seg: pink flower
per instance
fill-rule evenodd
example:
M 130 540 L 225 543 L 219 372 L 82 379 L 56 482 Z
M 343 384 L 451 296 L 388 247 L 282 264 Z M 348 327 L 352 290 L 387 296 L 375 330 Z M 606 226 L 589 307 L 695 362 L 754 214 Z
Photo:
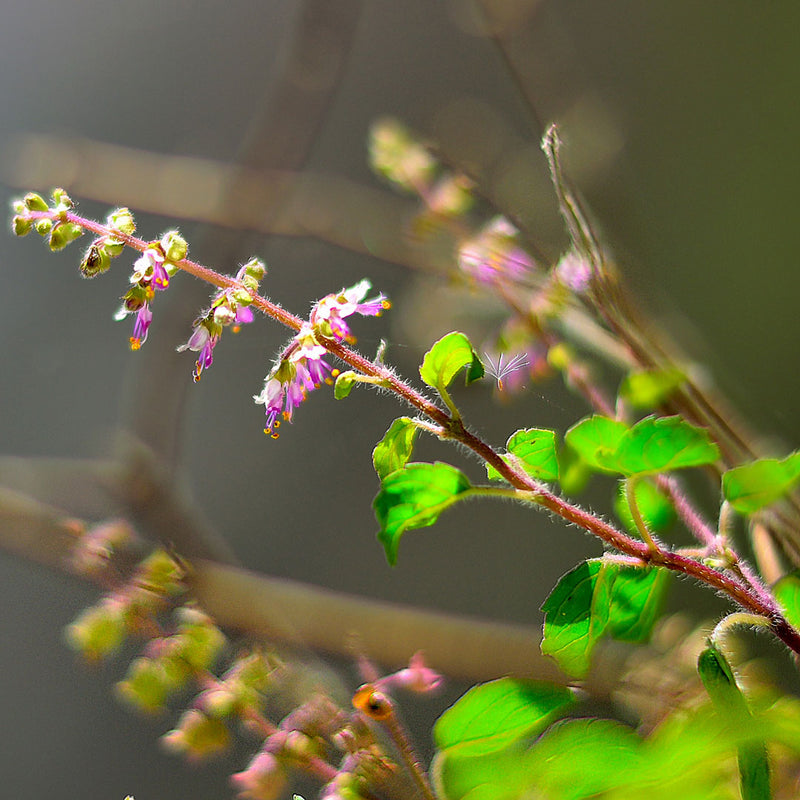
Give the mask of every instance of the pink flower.
M 343 289 L 339 294 L 326 296 L 314 306 L 308 322 L 304 324 L 283 352 L 265 379 L 264 387 L 260 394 L 254 396 L 255 402 L 265 406 L 266 415 L 265 432 L 274 438 L 278 438 L 277 429 L 283 420 L 291 422 L 294 410 L 306 398 L 307 394 L 325 383 L 329 384 L 338 373 L 324 359 L 328 352 L 319 339 L 323 337 L 340 341 L 354 341 L 345 319 L 354 314 L 376 316 L 391 305 L 382 293 L 368 300 L 364 299 L 371 285 L 366 279 L 348 289 Z
M 418 651 L 411 658 L 407 667 L 380 679 L 373 684 L 384 690 L 390 691 L 395 688 L 402 688 L 419 693 L 423 693 L 436 690 L 443 684 L 443 676 L 426 665 L 422 651 Z
M 284 770 L 277 758 L 270 753 L 262 751 L 256 755 L 244 771 L 234 774 L 231 778 L 231 782 L 238 793 L 238 797 L 249 800 L 276 800 L 282 793 L 286 786 L 287 778 Z

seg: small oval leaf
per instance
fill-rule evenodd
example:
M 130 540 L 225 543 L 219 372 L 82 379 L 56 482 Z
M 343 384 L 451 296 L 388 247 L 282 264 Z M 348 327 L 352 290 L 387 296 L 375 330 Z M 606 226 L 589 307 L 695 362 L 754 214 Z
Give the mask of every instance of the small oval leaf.
M 436 390 L 447 388 L 458 373 L 463 369 L 467 369 L 466 380 L 467 385 L 483 377 L 484 369 L 482 364 L 471 343 L 465 334 L 458 332 L 451 332 L 437 341 L 425 355 L 420 370 L 420 376 L 425 383 Z
M 655 409 L 660 405 L 677 389 L 686 381 L 686 374 L 679 369 L 674 368 L 645 370 L 629 373 L 622 381 L 619 391 L 619 396 L 635 409 Z
M 761 459 L 729 470 L 722 475 L 722 491 L 726 499 L 739 513 L 750 514 L 755 512 L 786 495 L 800 478 L 800 452 L 795 452 L 783 460 L 771 459 Z
M 617 471 L 627 475 L 655 474 L 662 472 L 714 463 L 720 456 L 719 449 L 705 429 L 693 426 L 677 416 L 665 417 L 647 417 L 635 424 L 620 441 L 614 458 Z
M 378 477 L 382 480 L 394 471 L 403 467 L 409 460 L 413 451 L 414 442 L 419 429 L 409 417 L 401 417 L 394 421 L 382 439 L 373 450 L 373 464 Z
M 559 468 L 556 450 L 555 434 L 552 430 L 531 428 L 519 430 L 514 433 L 508 440 L 506 447 L 509 455 L 515 456 L 519 461 L 527 474 L 536 479 L 548 482 L 556 482 L 559 477 Z M 490 480 L 502 480 L 501 476 L 494 468 L 487 464 L 487 473 Z M 513 466 L 515 460 L 504 456 L 505 460 Z
M 565 435 L 565 441 L 581 458 L 585 464 L 595 470 L 605 472 L 617 472 L 614 456 L 624 435 L 628 432 L 629 428 L 625 423 L 600 415 L 594 415 L 579 422 L 568 430 Z

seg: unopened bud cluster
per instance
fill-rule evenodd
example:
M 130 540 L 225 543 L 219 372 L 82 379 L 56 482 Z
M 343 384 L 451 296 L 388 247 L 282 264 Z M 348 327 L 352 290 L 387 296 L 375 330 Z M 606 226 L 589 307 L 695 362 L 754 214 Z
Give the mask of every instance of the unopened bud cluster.
M 172 602 L 185 591 L 185 574 L 183 566 L 165 551 L 157 550 L 145 559 L 138 567 L 131 578 L 119 587 L 105 596 L 98 604 L 87 609 L 67 628 L 66 635 L 68 643 L 88 660 L 97 661 L 114 655 L 128 635 L 148 630 L 152 621 Z M 84 560 L 83 556 L 78 556 L 79 564 Z
M 12 221 L 12 229 L 16 236 L 25 236 L 33 230 L 43 237 L 47 237 L 50 250 L 60 251 L 83 234 L 83 228 L 67 219 L 67 214 L 75 205 L 65 191 L 57 188 L 52 194 L 52 205 L 48 203 L 41 195 L 32 192 L 27 194 L 23 198 L 12 203 L 14 214 Z

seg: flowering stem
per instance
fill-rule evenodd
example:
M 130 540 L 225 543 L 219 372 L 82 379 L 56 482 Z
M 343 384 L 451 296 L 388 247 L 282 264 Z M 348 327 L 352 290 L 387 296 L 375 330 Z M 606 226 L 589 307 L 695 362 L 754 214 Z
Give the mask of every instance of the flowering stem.
M 509 466 L 487 443 L 467 430 L 457 413 L 449 414 L 382 365 L 371 361 L 334 339 L 318 337 L 326 350 L 363 374 L 374 378 L 440 427 L 445 436 L 460 442 L 491 466 L 518 491 L 518 497 L 543 507 L 592 534 L 623 554 L 636 558 L 642 563 L 662 567 L 688 575 L 727 595 L 747 611 L 766 617 L 773 632 L 796 653 L 800 654 L 800 633 L 791 626 L 768 593 L 760 591 L 747 581 L 736 580 L 688 556 L 662 549 L 653 541 L 643 542 L 628 536 L 600 518 L 554 494 L 547 488 Z M 151 245 L 147 242 L 71 212 L 30 211 L 30 219 L 57 219 L 70 222 L 99 236 L 112 236 L 142 253 Z M 240 282 L 188 259 L 173 262 L 178 268 L 221 289 L 246 289 Z M 253 295 L 252 305 L 292 330 L 299 331 L 304 324 L 302 320 L 265 297 Z M 596 259 L 600 260 L 596 243 L 590 236 L 582 243 Z M 577 218 L 573 221 L 580 232 L 585 224 L 578 210 L 568 205 Z M 562 208 L 567 203 L 562 196 Z

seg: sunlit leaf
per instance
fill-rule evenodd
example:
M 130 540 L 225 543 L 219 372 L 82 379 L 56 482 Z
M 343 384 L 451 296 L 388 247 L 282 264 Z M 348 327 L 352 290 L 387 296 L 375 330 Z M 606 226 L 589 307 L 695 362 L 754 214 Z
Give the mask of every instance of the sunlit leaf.
M 334 397 L 338 400 L 346 398 L 350 393 L 356 382 L 356 373 L 352 371 L 341 372 L 337 377 L 334 387 Z
M 667 573 L 662 570 L 624 566 L 602 559 L 594 559 L 583 563 L 562 577 L 541 608 L 545 613 L 544 636 L 541 648 L 543 653 L 552 656 L 566 673 L 578 677 L 584 677 L 588 673 L 594 648 L 603 635 L 625 641 L 640 642 L 648 639 L 659 613 L 667 581 Z
M 482 364 L 468 338 L 461 332 L 451 332 L 437 341 L 425 355 L 420 370 L 421 379 L 428 385 L 435 389 L 446 389 L 461 370 L 466 368 L 466 381 L 467 385 L 483 377 L 484 369 Z
M 409 417 L 401 417 L 394 421 L 382 439 L 373 450 L 373 464 L 378 477 L 382 480 L 391 473 L 405 466 L 411 456 L 418 428 Z
M 395 565 L 400 538 L 405 531 L 431 525 L 438 519 L 439 515 L 471 488 L 469 480 L 456 468 L 448 464 L 438 462 L 434 463 L 410 463 L 383 478 L 381 489 L 373 502 L 373 506 L 380 528 L 378 539 L 383 544 L 388 562 Z
M 632 427 L 620 440 L 614 459 L 616 469 L 626 475 L 650 474 L 714 463 L 720 456 L 719 449 L 705 429 L 693 426 L 676 416 L 668 417 L 647 417 Z
M 761 459 L 729 470 L 722 475 L 722 489 L 724 497 L 739 513 L 750 514 L 786 495 L 800 478 L 800 452 L 795 452 L 783 460 L 771 459 Z
M 565 441 L 581 458 L 587 465 L 596 470 L 613 472 L 617 471 L 614 456 L 623 437 L 629 429 L 625 423 L 599 415 L 595 415 L 581 421 L 568 430 L 565 435 Z
M 708 645 L 701 653 L 698 659 L 698 672 L 715 709 L 722 718 L 729 721 L 736 728 L 745 728 L 752 723 L 752 717 L 745 698 L 737 684 L 731 668 L 722 652 L 712 645 Z M 764 741 L 754 741 L 738 745 L 738 759 L 742 800 L 767 800 L 771 799 L 769 762 Z
M 625 376 L 620 386 L 619 396 L 635 409 L 654 409 L 660 405 L 678 388 L 686 381 L 686 374 L 675 367 L 665 369 L 655 369 L 632 372 Z
M 634 771 L 638 765 L 641 740 L 633 730 L 615 721 L 600 719 L 573 719 L 554 724 L 531 748 L 526 758 L 531 777 L 531 796 L 564 800 L 583 800 L 625 784 L 628 774 Z
M 580 719 L 560 722 L 550 728 L 527 751 L 519 744 L 494 753 L 477 755 L 465 753 L 456 748 L 437 753 L 434 763 L 433 774 L 438 794 L 449 800 L 515 800 L 519 798 L 544 798 L 556 800 L 585 800 L 624 783 L 637 764 L 640 741 L 634 732 L 617 722 L 597 719 Z
M 437 752 L 431 766 L 432 779 L 436 790 L 436 795 L 444 800 L 516 800 L 526 795 L 532 779 L 525 756 L 527 750 L 521 745 L 496 752 L 479 755 L 462 753 L 456 748 Z
M 637 506 L 649 530 L 653 532 L 662 532 L 668 530 L 675 521 L 676 513 L 673 506 L 660 490 L 647 479 L 643 479 L 636 482 L 634 489 Z M 639 534 L 632 517 L 623 480 L 619 485 L 614 502 L 615 512 L 628 530 L 635 535 Z
M 459 752 L 473 755 L 495 752 L 541 731 L 557 716 L 564 712 L 575 701 L 572 692 L 565 687 L 544 682 L 522 682 L 507 677 L 472 688 L 437 720 L 434 730 L 434 739 L 438 749 L 458 748 Z
M 556 449 L 555 433 L 551 430 L 534 428 L 518 430 L 509 438 L 506 447 L 509 454 L 516 456 L 527 474 L 536 479 L 548 482 L 558 481 L 559 471 Z M 501 475 L 492 467 L 487 464 L 487 473 L 490 480 L 502 480 Z M 514 465 L 515 461 L 505 456 L 505 460 L 510 464 Z
M 783 609 L 786 617 L 791 624 L 796 628 L 800 627 L 800 570 L 795 570 L 780 579 L 773 587 L 773 593 L 776 599 Z

